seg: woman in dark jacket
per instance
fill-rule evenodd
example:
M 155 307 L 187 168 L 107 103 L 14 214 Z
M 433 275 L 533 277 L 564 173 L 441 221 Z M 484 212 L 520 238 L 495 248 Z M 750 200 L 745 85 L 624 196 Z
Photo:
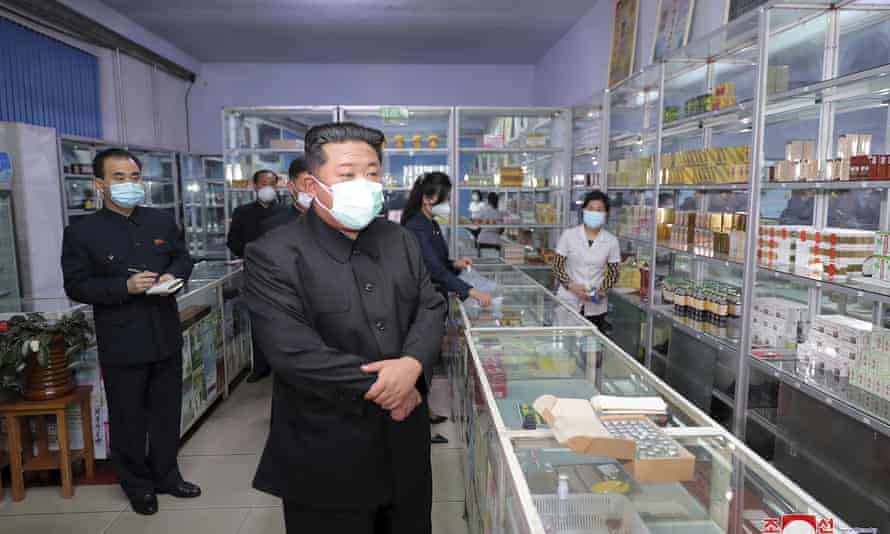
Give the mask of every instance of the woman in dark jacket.
M 491 296 L 484 292 L 477 290 L 459 278 L 460 272 L 473 264 L 471 258 L 464 258 L 454 261 L 449 259 L 447 245 L 443 237 L 439 226 L 434 217 L 438 216 L 444 219 L 450 218 L 450 205 L 451 181 L 446 174 L 439 172 L 431 172 L 421 176 L 414 185 L 403 211 L 401 220 L 402 224 L 414 234 L 420 246 L 424 262 L 433 283 L 446 297 L 449 292 L 457 294 L 462 300 L 472 297 L 478 300 L 481 306 L 488 307 L 491 303 Z M 434 424 L 444 422 L 447 418 L 430 412 L 430 422 Z M 430 440 L 434 443 L 447 443 L 448 439 L 437 433 Z
M 401 223 L 414 234 L 420 245 L 425 264 L 433 282 L 441 291 L 455 293 L 463 300 L 469 297 L 477 299 L 483 308 L 491 305 L 491 295 L 475 289 L 459 278 L 460 272 L 472 265 L 472 259 L 464 258 L 454 261 L 449 259 L 447 245 L 442 235 L 440 227 L 433 217 L 438 216 L 447 220 L 450 216 L 450 197 L 452 186 L 447 174 L 440 172 L 430 172 L 421 176 L 414 185 L 402 214 Z

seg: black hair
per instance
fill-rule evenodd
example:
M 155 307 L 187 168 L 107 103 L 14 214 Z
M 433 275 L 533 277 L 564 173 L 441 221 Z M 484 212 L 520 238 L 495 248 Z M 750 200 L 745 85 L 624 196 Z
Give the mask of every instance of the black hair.
M 451 192 L 452 186 L 451 180 L 447 174 L 437 171 L 425 173 L 417 179 L 412 189 L 401 216 L 401 224 L 406 224 L 412 217 L 421 212 L 424 198 L 434 198 L 433 204 L 438 204 L 448 199 Z
M 582 209 L 586 209 L 589 203 L 595 201 L 601 201 L 604 205 L 607 214 L 610 210 L 610 202 L 608 196 L 600 190 L 593 190 L 585 195 L 582 206 Z
M 308 172 L 308 169 L 306 159 L 303 157 L 299 157 L 294 160 L 291 163 L 288 170 L 288 175 L 290 180 L 294 180 L 298 177 L 303 173 Z
M 490 192 L 487 196 L 487 201 L 489 205 L 498 210 L 499 198 L 498 194 L 494 192 Z
M 93 173 L 96 178 L 104 179 L 104 168 L 105 162 L 109 159 L 127 159 L 134 160 L 141 172 L 142 166 L 141 161 L 133 154 L 126 150 L 118 148 L 110 148 L 97 153 L 93 160 Z
M 305 135 L 304 144 L 304 150 L 306 162 L 309 171 L 314 173 L 327 161 L 322 147 L 329 143 L 364 142 L 371 146 L 377 154 L 378 160 L 382 160 L 382 149 L 384 141 L 384 134 L 379 130 L 350 122 L 342 123 L 327 123 L 312 127 Z
M 267 169 L 263 169 L 256 171 L 253 175 L 252 180 L 254 184 L 257 184 L 259 180 L 263 175 L 270 174 L 277 177 L 277 175 L 274 171 Z

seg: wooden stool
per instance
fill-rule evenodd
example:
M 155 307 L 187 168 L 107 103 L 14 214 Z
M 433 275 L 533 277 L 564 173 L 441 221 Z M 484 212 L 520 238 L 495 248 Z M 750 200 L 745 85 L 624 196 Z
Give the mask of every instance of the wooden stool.
M 94 457 L 90 399 L 92 386 L 79 386 L 75 391 L 64 397 L 46 401 L 31 401 L 19 400 L 13 403 L 0 404 L 0 415 L 5 416 L 8 429 L 8 450 L 11 472 L 13 501 L 20 501 L 24 499 L 24 472 L 41 470 L 60 469 L 62 477 L 62 497 L 69 498 L 73 497 L 72 463 L 82 459 L 85 460 L 87 478 L 92 479 L 94 475 Z M 74 403 L 79 404 L 83 423 L 84 448 L 80 450 L 70 451 L 67 414 L 66 408 Z M 59 451 L 49 451 L 46 416 L 56 418 Z M 36 439 L 31 433 L 27 417 L 37 417 L 36 432 Z M 37 447 L 37 455 L 33 451 L 35 443 Z

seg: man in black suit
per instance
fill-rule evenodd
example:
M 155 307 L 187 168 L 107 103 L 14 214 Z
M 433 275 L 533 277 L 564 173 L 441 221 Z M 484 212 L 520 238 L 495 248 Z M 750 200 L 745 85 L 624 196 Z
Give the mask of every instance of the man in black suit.
M 305 158 L 299 157 L 291 162 L 288 173 L 289 177 L 287 187 L 293 199 L 293 207 L 280 209 L 276 214 L 262 221 L 262 225 L 263 233 L 282 225 L 289 223 L 302 215 L 310 208 L 312 200 L 312 196 L 306 192 L 305 182 L 308 175 L 308 171 Z
M 277 188 L 278 176 L 271 170 L 264 169 L 255 172 L 252 179 L 257 195 L 255 202 L 238 207 L 233 212 L 227 239 L 227 246 L 234 255 L 240 258 L 244 257 L 246 245 L 258 239 L 266 230 L 264 224 L 266 220 L 279 216 L 284 209 L 279 204 L 277 198 Z M 270 371 L 269 366 L 256 339 L 252 333 L 253 355 L 252 373 L 247 377 L 247 382 L 253 383 L 260 380 L 269 375 Z
M 98 154 L 93 162 L 96 190 L 102 193 L 104 209 L 78 221 L 65 229 L 61 259 L 66 293 L 71 299 L 93 305 L 99 357 L 110 415 L 111 453 L 120 483 L 135 512 L 149 516 L 157 511 L 156 493 L 167 493 L 184 498 L 200 496 L 200 487 L 182 480 L 177 461 L 180 432 L 182 388 L 182 334 L 175 296 L 149 296 L 145 292 L 157 283 L 190 276 L 193 266 L 180 231 L 172 217 L 163 211 L 138 206 L 144 199 L 140 160 L 125 150 L 110 149 Z M 146 437 L 150 449 L 146 458 Z
M 245 292 L 251 319 L 275 377 L 271 430 L 254 482 L 254 488 L 282 497 L 288 533 L 429 534 L 432 491 L 428 413 L 426 397 L 433 367 L 439 357 L 444 327 L 445 301 L 432 286 L 415 238 L 401 226 L 377 217 L 382 206 L 380 167 L 383 133 L 354 124 L 344 123 L 315 126 L 306 135 L 305 149 L 309 171 L 308 192 L 315 197 L 310 211 L 295 221 L 275 229 L 247 247 Z

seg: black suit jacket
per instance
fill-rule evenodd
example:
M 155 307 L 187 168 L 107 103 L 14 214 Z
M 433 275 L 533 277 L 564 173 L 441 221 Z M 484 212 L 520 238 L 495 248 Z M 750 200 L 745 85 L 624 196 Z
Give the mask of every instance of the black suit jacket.
M 275 375 L 271 430 L 254 483 L 257 489 L 310 506 L 371 507 L 406 498 L 422 498 L 431 491 L 428 412 L 422 404 L 404 422 L 393 422 L 388 413 L 362 398 L 377 377 L 363 372 L 359 366 L 372 361 L 411 355 L 420 360 L 425 374 L 416 385 L 424 396 L 433 366 L 439 357 L 444 329 L 445 302 L 430 283 L 416 239 L 400 226 L 377 218 L 353 241 L 333 230 L 311 210 L 294 222 L 273 230 L 247 247 L 245 292 L 255 336 Z
M 245 246 L 259 238 L 265 231 L 263 224 L 266 219 L 277 216 L 285 208 L 277 202 L 265 207 L 257 201 L 240 206 L 234 210 L 227 238 L 227 246 L 236 257 L 243 258 L 245 254 Z
M 66 293 L 70 298 L 93 306 L 100 363 L 112 365 L 142 364 L 167 358 L 182 349 L 182 337 L 176 299 L 172 296 L 129 295 L 127 288 L 128 268 L 147 270 L 163 275 L 168 273 L 187 280 L 192 271 L 193 265 L 180 231 L 170 214 L 151 208 L 137 207 L 129 218 L 105 209 L 79 220 L 65 229 L 61 259 Z
M 261 225 L 262 235 L 267 232 L 280 226 L 282 226 L 294 221 L 302 215 L 301 211 L 295 207 L 291 206 L 287 206 L 280 209 L 273 215 L 262 220 Z

